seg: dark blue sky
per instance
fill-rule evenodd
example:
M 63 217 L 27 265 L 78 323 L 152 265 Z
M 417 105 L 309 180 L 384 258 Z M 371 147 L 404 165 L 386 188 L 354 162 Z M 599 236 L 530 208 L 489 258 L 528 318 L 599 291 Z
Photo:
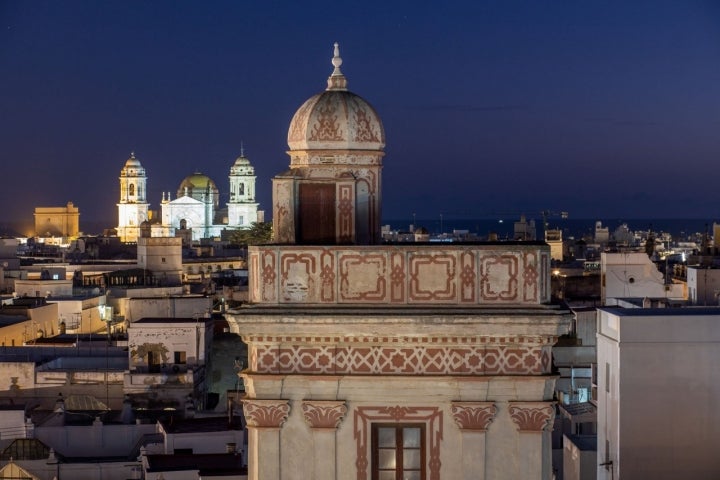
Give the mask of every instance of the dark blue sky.
M 30 1 L 0 1 L 0 147 L 2 180 L 0 221 L 31 220 L 34 206 L 60 206 L 71 200 L 81 209 L 81 221 L 103 219 L 108 226 L 117 224 L 118 174 L 133 149 L 148 172 L 150 201 L 156 209 L 163 191 L 175 191 L 182 178 L 197 169 L 211 176 L 226 194 L 228 170 L 242 145 L 257 171 L 260 207 L 271 213 L 271 178 L 288 167 L 286 132 L 293 113 L 307 98 L 325 88 L 334 41 L 339 42 L 350 89 L 367 99 L 383 118 L 387 139 L 383 178 L 383 216 L 387 219 L 453 217 L 477 217 L 499 212 L 569 211 L 573 218 L 693 217 L 720 218 L 717 179 L 720 143 L 720 1 L 470 1 L 427 4 L 414 1 L 349 2 Z

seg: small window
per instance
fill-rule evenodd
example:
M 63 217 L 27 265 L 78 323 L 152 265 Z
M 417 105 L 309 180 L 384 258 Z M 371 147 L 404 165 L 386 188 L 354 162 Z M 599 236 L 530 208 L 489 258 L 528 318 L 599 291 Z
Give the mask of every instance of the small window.
M 610 391 L 610 364 L 606 362 L 605 377 L 605 382 L 606 392 L 609 393 Z
M 175 351 L 177 352 L 174 352 L 174 363 L 177 364 L 185 364 L 186 362 L 186 352 L 182 351 L 182 352 Z
M 372 480 L 425 480 L 425 424 L 372 424 Z
M 161 261 L 162 263 L 166 263 L 166 259 L 165 257 L 161 257 Z

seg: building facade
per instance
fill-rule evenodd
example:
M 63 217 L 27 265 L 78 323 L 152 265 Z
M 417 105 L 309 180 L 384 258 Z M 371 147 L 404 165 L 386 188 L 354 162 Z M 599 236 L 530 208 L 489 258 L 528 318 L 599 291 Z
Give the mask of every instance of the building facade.
M 65 237 L 74 237 L 78 235 L 80 231 L 79 226 L 79 217 L 80 215 L 78 207 L 74 206 L 73 202 L 68 202 L 65 207 L 36 207 L 34 212 L 35 228 L 36 235 L 40 237 L 50 237 L 54 236 Z
M 248 479 L 274 480 L 299 478 L 361 480 L 380 478 L 438 479 L 551 479 L 550 426 L 554 418 L 553 389 L 556 377 L 551 374 L 551 347 L 570 325 L 571 313 L 550 304 L 550 249 L 543 242 L 461 245 L 415 244 L 379 245 L 380 176 L 385 138 L 379 117 L 366 101 L 348 91 L 337 46 L 327 90 L 304 103 L 293 117 L 288 135 L 292 168 L 273 179 L 275 245 L 249 247 L 249 304 L 226 315 L 232 331 L 241 335 L 248 346 L 248 366 L 241 374 L 245 384 L 244 414 L 248 425 Z

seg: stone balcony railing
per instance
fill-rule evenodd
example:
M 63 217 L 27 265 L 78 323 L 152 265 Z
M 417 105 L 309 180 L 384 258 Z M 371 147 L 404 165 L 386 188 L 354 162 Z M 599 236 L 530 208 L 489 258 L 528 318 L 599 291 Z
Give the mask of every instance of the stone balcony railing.
M 427 304 L 470 305 L 538 305 L 550 302 L 550 249 L 546 244 L 538 242 L 501 242 L 470 244 L 401 244 L 370 246 L 317 246 L 271 245 L 249 247 L 249 301 L 256 304 L 279 305 L 285 304 L 346 305 L 354 304 L 417 305 Z

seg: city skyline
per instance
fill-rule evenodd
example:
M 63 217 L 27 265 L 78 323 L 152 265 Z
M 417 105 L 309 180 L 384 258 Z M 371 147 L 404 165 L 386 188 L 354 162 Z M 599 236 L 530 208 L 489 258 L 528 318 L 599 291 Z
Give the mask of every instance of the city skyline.
M 720 7 L 710 2 L 589 2 L 581 4 L 518 2 L 466 2 L 422 7 L 409 2 L 346 4 L 254 4 L 247 2 L 180 3 L 6 2 L 0 5 L 0 106 L 6 117 L 1 133 L 4 187 L 0 196 L 5 221 L 27 221 L 36 206 L 59 206 L 71 201 L 80 208 L 81 221 L 117 222 L 118 174 L 132 150 L 148 172 L 148 201 L 158 210 L 162 192 L 175 191 L 184 177 L 198 170 L 214 179 L 227 201 L 227 174 L 242 148 L 256 169 L 259 207 L 271 214 L 271 177 L 288 168 L 286 133 L 292 115 L 305 99 L 322 90 L 331 71 L 332 43 L 338 42 L 350 90 L 369 100 L 383 120 L 387 137 L 383 174 L 383 218 L 479 217 L 508 212 L 569 211 L 574 218 L 641 217 L 717 217 L 717 194 L 699 178 L 711 174 L 720 146 L 720 61 Z

